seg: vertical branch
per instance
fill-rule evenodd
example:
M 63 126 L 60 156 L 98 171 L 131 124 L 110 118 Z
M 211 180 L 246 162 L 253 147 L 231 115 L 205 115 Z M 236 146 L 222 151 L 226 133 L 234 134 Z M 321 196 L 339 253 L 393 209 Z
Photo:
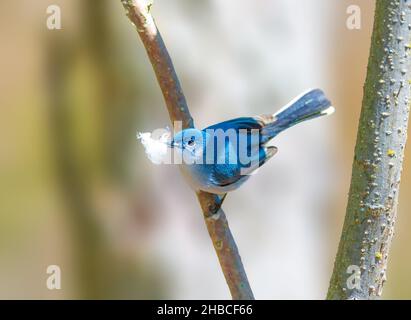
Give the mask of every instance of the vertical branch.
M 121 0 L 128 17 L 137 30 L 146 50 L 164 97 L 171 121 L 182 121 L 182 128 L 189 128 L 194 126 L 193 120 L 191 116 L 175 70 L 165 45 L 150 12 L 152 4 L 145 0 Z M 235 241 L 229 228 L 227 220 L 224 212 L 221 208 L 222 201 L 215 195 L 203 192 L 199 192 L 197 196 L 200 203 L 207 228 L 215 249 L 223 272 L 233 299 L 254 299 Z
M 390 245 L 393 237 L 405 144 L 406 143 L 409 112 L 410 84 L 410 50 L 411 0 L 377 0 L 367 76 L 364 88 L 364 95 L 353 164 L 351 184 L 344 225 L 328 293 L 327 299 L 374 299 L 381 296 L 386 273 Z M 348 272 L 357 272 L 358 277 L 354 280 Z

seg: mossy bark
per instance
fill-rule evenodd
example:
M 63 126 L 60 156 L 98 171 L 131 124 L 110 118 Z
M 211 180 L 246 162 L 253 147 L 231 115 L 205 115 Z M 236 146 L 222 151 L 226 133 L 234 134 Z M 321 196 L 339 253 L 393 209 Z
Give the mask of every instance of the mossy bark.
M 376 0 L 375 18 L 367 74 L 352 171 L 352 178 L 344 225 L 327 297 L 329 299 L 374 299 L 380 297 L 386 277 L 386 272 L 390 246 L 394 232 L 403 159 L 406 140 L 409 113 L 410 83 L 410 60 L 411 0 Z

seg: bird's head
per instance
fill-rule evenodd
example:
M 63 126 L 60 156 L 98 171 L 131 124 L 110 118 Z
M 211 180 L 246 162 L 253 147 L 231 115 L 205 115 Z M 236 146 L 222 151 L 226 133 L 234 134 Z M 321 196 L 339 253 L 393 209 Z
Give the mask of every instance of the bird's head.
M 209 140 L 208 134 L 206 132 L 196 129 L 186 129 L 176 133 L 170 143 L 170 148 L 177 148 L 181 150 L 184 157 L 188 157 L 188 159 L 193 160 L 198 160 L 203 158 L 206 147 Z

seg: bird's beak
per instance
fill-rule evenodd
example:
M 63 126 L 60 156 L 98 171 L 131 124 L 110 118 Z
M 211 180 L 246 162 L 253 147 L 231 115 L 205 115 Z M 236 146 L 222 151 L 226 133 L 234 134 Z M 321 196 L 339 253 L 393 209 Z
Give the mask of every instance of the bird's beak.
M 180 146 L 178 143 L 173 140 L 169 142 L 168 141 L 167 146 L 171 148 L 175 148 L 175 147 L 179 148 Z

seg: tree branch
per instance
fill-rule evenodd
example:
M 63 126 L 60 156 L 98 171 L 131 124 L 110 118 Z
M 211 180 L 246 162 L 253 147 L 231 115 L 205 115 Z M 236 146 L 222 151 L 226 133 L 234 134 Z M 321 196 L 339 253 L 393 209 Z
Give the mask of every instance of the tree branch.
M 165 45 L 150 12 L 152 4 L 145 0 L 121 0 L 127 15 L 130 20 L 135 26 L 144 45 L 154 70 L 165 100 L 171 121 L 182 121 L 182 128 L 189 128 L 194 126 L 185 98 L 171 60 Z M 215 195 L 203 192 L 198 192 L 197 196 L 200 203 L 207 228 L 233 299 L 254 299 L 235 241 L 232 235 L 224 212 L 221 208 L 222 201 Z
M 386 277 L 386 271 L 390 246 L 394 232 L 400 182 L 409 115 L 410 79 L 410 47 L 411 1 L 403 0 L 393 1 L 377 0 L 367 76 L 364 88 L 364 95 L 353 164 L 351 185 L 343 230 L 327 297 L 329 299 L 374 299 L 380 297 Z M 359 269 L 358 279 L 349 278 L 356 269 Z
M 230 229 L 224 212 L 221 207 L 222 201 L 218 196 L 204 192 L 198 192 L 197 196 L 203 211 L 203 214 L 208 231 L 216 252 L 224 275 L 233 299 L 238 300 L 249 300 L 254 299 L 254 297 L 245 272 L 238 249 Z

